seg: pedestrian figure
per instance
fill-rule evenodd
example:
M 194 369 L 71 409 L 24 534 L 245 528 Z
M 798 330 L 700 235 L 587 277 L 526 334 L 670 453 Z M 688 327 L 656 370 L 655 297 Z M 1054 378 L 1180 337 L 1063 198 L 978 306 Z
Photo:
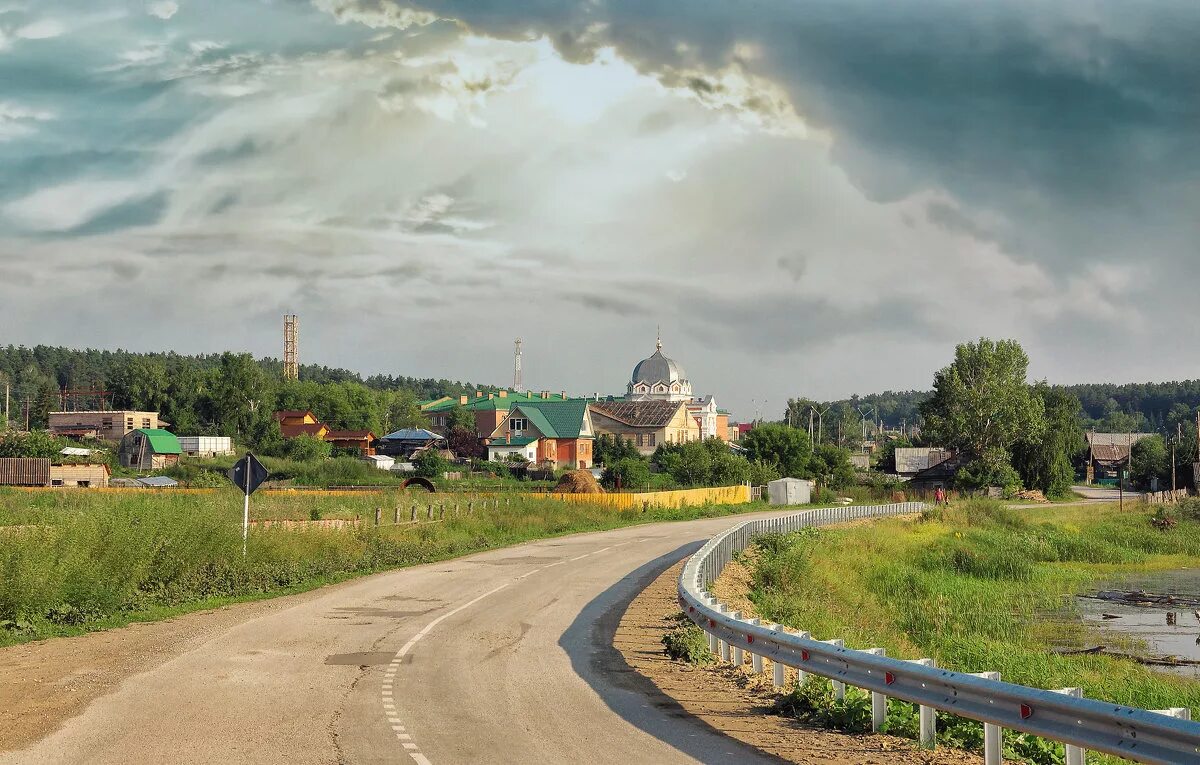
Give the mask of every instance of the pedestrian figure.
M 946 501 L 946 497 L 944 489 L 942 487 L 938 487 L 935 492 L 935 505 L 944 505 Z

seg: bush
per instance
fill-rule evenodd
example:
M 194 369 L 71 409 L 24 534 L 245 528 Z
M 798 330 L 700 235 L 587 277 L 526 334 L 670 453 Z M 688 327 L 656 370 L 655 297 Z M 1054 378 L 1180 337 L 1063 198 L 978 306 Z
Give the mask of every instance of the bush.
M 639 489 L 647 486 L 650 481 L 650 470 L 648 461 L 640 456 L 621 458 L 606 466 L 602 475 L 602 484 L 609 489 L 621 488 L 626 489 Z
M 438 478 L 448 471 L 450 464 L 441 454 L 431 448 L 416 456 L 413 460 L 416 475 L 427 478 Z
M 752 459 L 749 463 L 749 475 L 748 479 L 750 483 L 756 486 L 764 485 L 781 477 L 779 472 L 773 465 Z
M 703 665 L 711 663 L 715 660 L 709 648 L 707 636 L 699 627 L 694 624 L 683 614 L 679 613 L 674 617 L 677 626 L 665 634 L 661 640 L 665 648 L 665 653 L 673 659 L 686 662 L 695 665 Z
M 303 462 L 329 458 L 332 453 L 332 444 L 307 434 L 304 434 L 285 442 L 284 450 L 287 457 L 294 460 Z

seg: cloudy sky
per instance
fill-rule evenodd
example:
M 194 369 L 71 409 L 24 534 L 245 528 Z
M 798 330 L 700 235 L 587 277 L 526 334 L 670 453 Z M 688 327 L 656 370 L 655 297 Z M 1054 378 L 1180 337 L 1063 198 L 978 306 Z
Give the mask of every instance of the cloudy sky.
M 790 394 L 823 398 L 928 385 L 957 342 L 983 335 L 1019 338 L 1031 354 L 1035 375 L 1059 382 L 1196 378 L 1200 250 L 1200 7 L 1193 0 L 927 1 L 443 0 L 0 0 L 0 342 L 195 352 L 237 349 L 278 356 L 283 313 L 300 314 L 302 360 L 356 369 L 501 383 L 511 379 L 512 338 L 524 337 L 527 385 L 583 393 L 622 393 L 632 364 L 652 351 L 658 324 L 668 353 L 685 364 L 695 387 L 744 416 L 779 409 Z

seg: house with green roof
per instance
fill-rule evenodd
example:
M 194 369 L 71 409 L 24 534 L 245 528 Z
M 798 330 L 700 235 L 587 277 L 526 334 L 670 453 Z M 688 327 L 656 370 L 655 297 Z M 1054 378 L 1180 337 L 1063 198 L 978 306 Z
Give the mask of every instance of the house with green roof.
M 165 430 L 154 428 L 141 428 L 129 432 L 121 440 L 118 454 L 121 466 L 138 470 L 155 470 L 169 467 L 177 463 L 182 452 L 180 442 L 175 435 Z
M 474 418 L 477 437 L 484 438 L 493 433 L 515 404 L 526 403 L 569 400 L 564 392 L 557 394 L 545 391 L 539 393 L 501 389 L 492 391 L 476 390 L 474 396 L 462 395 L 456 398 L 447 397 L 419 402 L 422 412 L 430 418 L 431 430 L 446 437 L 455 410 L 463 409 Z
M 485 437 L 489 459 L 503 461 L 516 453 L 531 462 L 558 468 L 584 469 L 593 466 L 592 447 L 594 435 L 587 399 L 533 398 L 526 400 L 510 402 L 508 410 L 489 434 Z

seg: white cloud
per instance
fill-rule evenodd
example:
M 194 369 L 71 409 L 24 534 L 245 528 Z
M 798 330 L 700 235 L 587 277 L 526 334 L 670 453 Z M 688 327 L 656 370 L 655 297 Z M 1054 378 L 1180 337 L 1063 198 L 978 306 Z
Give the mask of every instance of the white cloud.
M 15 32 L 15 37 L 22 39 L 33 40 L 51 39 L 62 35 L 66 30 L 62 23 L 53 19 L 42 19 L 18 28 Z
M 146 196 L 148 192 L 141 184 L 134 181 L 86 180 L 41 189 L 6 205 L 3 209 L 4 215 L 23 229 L 44 232 L 67 231 L 87 223 L 99 215 L 117 206 Z
M 325 12 L 332 14 L 339 23 L 355 22 L 373 28 L 392 28 L 404 30 L 414 26 L 428 26 L 439 19 L 435 14 L 401 6 L 391 0 L 380 0 L 371 7 L 360 7 L 358 0 L 312 0 L 314 7 Z
M 32 109 L 8 102 L 0 102 L 0 142 L 8 141 L 31 134 L 36 131 L 35 123 L 50 121 L 55 118 L 54 114 L 48 111 Z
M 172 0 L 160 0 L 158 1 L 149 3 L 146 7 L 146 12 L 150 15 L 163 20 L 169 20 L 179 11 L 179 5 Z

